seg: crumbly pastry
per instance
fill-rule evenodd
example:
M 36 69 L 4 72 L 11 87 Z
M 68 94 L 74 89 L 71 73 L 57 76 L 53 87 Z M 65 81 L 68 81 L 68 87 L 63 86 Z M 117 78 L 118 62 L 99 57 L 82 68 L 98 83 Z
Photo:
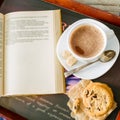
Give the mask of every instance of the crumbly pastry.
M 68 105 L 72 112 L 71 111 L 71 116 L 77 120 L 105 120 L 105 119 L 116 107 L 117 106 L 115 101 L 114 100 L 113 94 L 111 88 L 105 84 L 97 82 L 93 82 L 90 80 L 81 80 L 79 83 L 72 87 L 68 93 L 67 94 L 69 98 Z
M 80 98 L 76 98 L 74 101 L 73 105 L 73 109 L 72 107 L 74 114 L 75 112 L 75 114 L 80 112 L 80 105 L 81 99 Z

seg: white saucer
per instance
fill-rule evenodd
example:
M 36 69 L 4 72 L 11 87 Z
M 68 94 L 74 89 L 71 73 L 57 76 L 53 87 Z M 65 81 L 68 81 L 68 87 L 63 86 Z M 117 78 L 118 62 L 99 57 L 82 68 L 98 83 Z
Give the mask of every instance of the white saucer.
M 119 46 L 119 42 L 116 36 L 112 30 L 102 23 L 98 21 L 91 19 L 83 19 L 79 20 L 71 25 L 64 31 L 59 40 L 57 46 L 57 56 L 60 62 L 65 69 L 68 70 L 68 71 L 81 65 L 82 65 L 84 64 L 79 61 L 74 65 L 72 67 L 68 66 L 62 56 L 62 52 L 65 50 L 68 50 L 66 36 L 67 38 L 67 35 L 70 29 L 75 26 L 81 22 L 81 23 L 86 22 L 90 22 L 96 24 L 102 28 L 108 35 L 107 34 L 108 40 L 108 41 L 106 49 L 107 50 L 111 49 L 112 50 L 116 51 L 116 56 L 110 61 L 106 63 L 97 62 L 85 68 L 74 74 L 77 77 L 84 79 L 95 79 L 101 76 L 107 72 L 113 65 L 117 59 L 119 54 L 120 49 Z M 109 33 L 110 33 L 112 37 L 108 37 L 110 36 Z M 111 32 L 108 32 L 109 31 Z

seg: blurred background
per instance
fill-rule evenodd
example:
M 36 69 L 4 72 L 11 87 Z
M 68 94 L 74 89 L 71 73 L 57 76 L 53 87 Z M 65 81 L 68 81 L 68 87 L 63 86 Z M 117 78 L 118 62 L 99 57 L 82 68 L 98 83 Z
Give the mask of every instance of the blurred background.
M 102 10 L 109 12 L 118 16 L 120 16 L 120 0 L 74 0 L 76 1 L 90 6 L 101 9 Z M 0 0 L 0 5 L 1 5 L 4 0 Z

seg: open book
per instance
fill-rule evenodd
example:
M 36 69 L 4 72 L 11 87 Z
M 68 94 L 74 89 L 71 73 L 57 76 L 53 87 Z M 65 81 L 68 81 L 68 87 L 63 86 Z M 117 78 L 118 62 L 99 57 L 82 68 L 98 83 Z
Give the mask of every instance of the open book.
M 63 73 L 63 69 L 61 65 L 59 63 L 56 56 L 56 44 L 58 39 L 61 34 L 62 31 L 61 26 L 61 17 L 60 10 L 50 10 L 48 11 L 29 11 L 17 12 L 9 13 L 5 15 L 0 14 L 0 95 L 8 95 L 41 94 L 60 93 L 64 92 L 64 87 L 65 89 L 64 82 L 65 84 Z

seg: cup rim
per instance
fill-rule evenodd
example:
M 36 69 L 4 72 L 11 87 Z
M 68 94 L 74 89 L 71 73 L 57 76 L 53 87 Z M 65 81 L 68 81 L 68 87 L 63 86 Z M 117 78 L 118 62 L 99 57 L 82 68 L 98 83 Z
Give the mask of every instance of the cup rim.
M 77 24 L 72 27 L 69 31 L 68 35 L 67 36 L 68 48 L 69 50 L 72 54 L 77 60 L 85 62 L 83 61 L 94 61 L 100 57 L 100 56 L 104 51 L 106 47 L 107 43 L 107 36 L 104 30 L 99 26 L 93 23 L 87 23 L 85 22 L 81 23 L 81 22 Z M 84 25 L 90 25 L 96 27 L 99 31 L 100 29 L 101 34 L 102 33 L 104 40 L 104 45 L 102 49 L 94 56 L 88 57 L 83 57 L 76 54 L 75 53 L 70 47 L 69 42 L 70 39 L 69 38 L 71 37 L 71 33 L 81 26 L 83 26 Z

